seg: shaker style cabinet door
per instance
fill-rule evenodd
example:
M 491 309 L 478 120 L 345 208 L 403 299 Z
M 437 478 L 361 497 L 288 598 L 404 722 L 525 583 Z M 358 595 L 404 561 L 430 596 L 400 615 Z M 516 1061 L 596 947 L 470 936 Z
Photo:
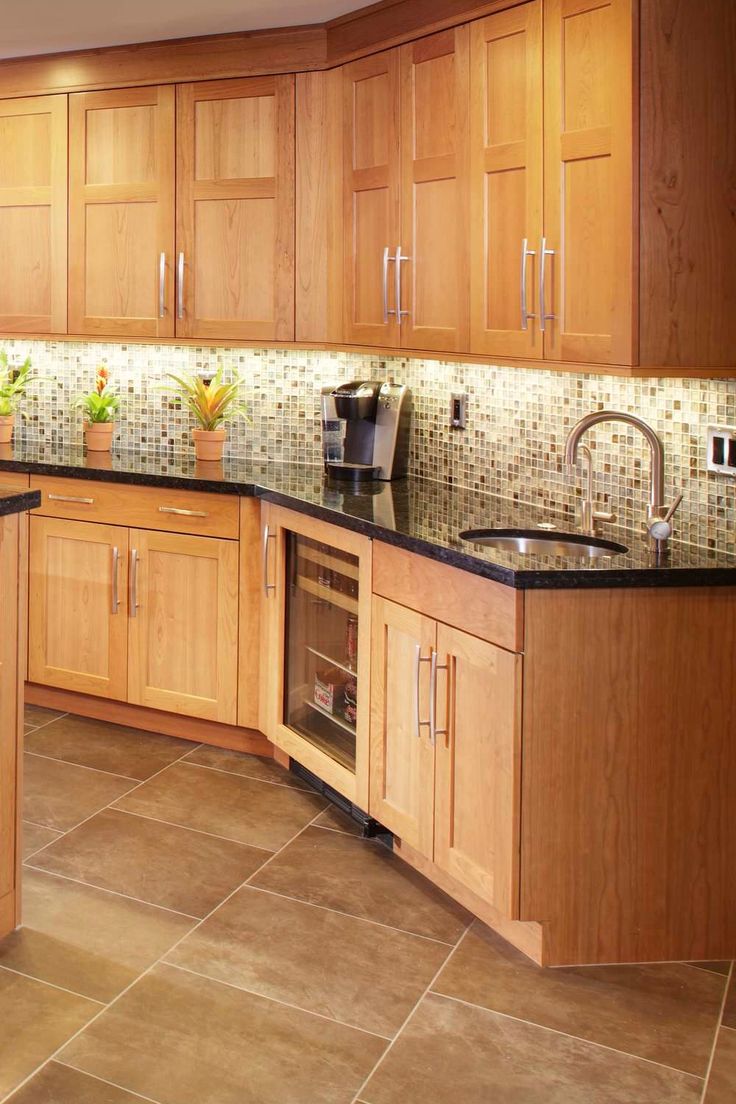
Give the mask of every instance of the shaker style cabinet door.
M 177 334 L 185 337 L 282 340 L 294 340 L 294 216 L 295 196 L 294 77 L 289 75 L 185 84 L 177 88 Z
M 396 251 L 400 243 L 400 101 L 399 50 L 391 50 L 346 65 L 343 70 L 344 170 L 344 340 L 348 343 L 398 347 L 400 342 L 396 297 L 397 274 Z
M 468 100 L 469 26 L 458 27 L 401 47 L 401 250 L 394 263 L 401 344 L 408 348 L 459 352 L 468 350 Z
M 132 529 L 130 533 L 129 584 L 129 657 L 128 699 L 129 703 L 235 725 L 236 721 L 238 643 L 238 546 L 237 541 Z
M 70 95 L 69 318 L 71 333 L 147 337 L 169 337 L 174 335 L 174 90 L 170 87 L 147 87 Z
M 430 666 L 436 640 L 437 622 L 414 611 L 382 598 L 373 596 L 370 788 L 370 814 L 409 845 L 431 860 L 433 852 L 433 834 L 435 753 L 431 741 L 430 718 Z
M 554 360 L 625 364 L 634 364 L 637 336 L 635 297 L 638 293 L 636 275 L 635 163 L 637 157 L 635 117 L 638 109 L 634 96 L 634 45 L 636 4 L 628 0 L 544 0 L 545 231 L 549 253 L 536 259 L 544 276 L 544 301 L 538 309 L 554 316 L 545 323 L 545 356 Z
M 438 663 L 435 680 L 436 707 L 436 771 L 434 860 L 438 867 L 510 919 L 518 916 L 522 657 L 440 623 L 437 638 Z
M 66 331 L 67 319 L 67 96 L 56 95 L 0 101 L 0 331 L 23 333 L 61 333 Z
M 127 689 L 127 571 L 128 529 L 100 524 L 34 516 L 30 520 L 29 644 L 28 678 L 31 682 L 117 700 L 125 700 Z
M 543 162 L 542 107 L 543 92 L 541 0 L 534 0 L 471 24 L 470 115 L 471 168 L 470 173 L 471 257 L 471 349 L 473 353 L 539 358 L 543 355 L 542 329 L 539 317 L 539 253 L 542 236 Z

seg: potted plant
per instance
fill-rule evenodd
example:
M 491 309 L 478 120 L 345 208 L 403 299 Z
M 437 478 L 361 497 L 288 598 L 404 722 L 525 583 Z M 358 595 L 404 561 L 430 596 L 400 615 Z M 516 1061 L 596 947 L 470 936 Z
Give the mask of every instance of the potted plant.
M 0 444 L 9 444 L 12 438 L 15 421 L 15 416 L 19 411 L 19 404 L 24 397 L 29 383 L 40 378 L 31 371 L 32 365 L 30 355 L 16 370 L 11 366 L 6 350 L 0 350 Z
M 202 461 L 218 461 L 222 458 L 227 431 L 223 423 L 239 417 L 247 417 L 247 403 L 240 398 L 243 385 L 242 378 L 235 372 L 230 382 L 225 382 L 221 364 L 211 379 L 194 374 L 188 375 L 167 374 L 178 386 L 167 390 L 174 391 L 179 402 L 183 404 L 195 418 L 198 426 L 192 430 L 196 459 Z
M 103 452 L 110 450 L 115 426 L 115 418 L 121 403 L 120 396 L 109 387 L 109 371 L 103 363 L 97 369 L 95 387 L 91 393 L 78 396 L 73 403 L 74 408 L 82 410 L 85 416 L 85 440 L 88 451 Z

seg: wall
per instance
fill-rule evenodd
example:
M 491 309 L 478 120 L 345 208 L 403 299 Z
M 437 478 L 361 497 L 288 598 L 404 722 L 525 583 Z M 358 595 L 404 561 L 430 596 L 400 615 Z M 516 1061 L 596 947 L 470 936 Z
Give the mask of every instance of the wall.
M 704 435 L 708 423 L 736 425 L 736 381 L 710 380 L 627 379 L 424 360 L 385 359 L 362 354 L 17 340 L 2 343 L 13 359 L 31 353 L 35 367 L 52 381 L 35 387 L 26 408 L 30 418 L 19 432 L 36 440 L 82 443 L 81 416 L 70 411 L 71 398 L 92 386 L 96 364 L 104 359 L 126 401 L 116 446 L 153 452 L 190 450 L 190 423 L 161 387 L 167 371 L 207 371 L 221 361 L 238 369 L 245 377 L 253 421 L 232 427 L 228 447 L 231 456 L 312 465 L 320 463 L 319 393 L 322 386 L 355 378 L 391 378 L 410 385 L 414 398 L 411 474 L 456 484 L 542 506 L 553 504 L 573 514 L 580 477 L 564 470 L 563 458 L 565 435 L 578 418 L 591 410 L 609 408 L 637 414 L 656 428 L 666 448 L 666 486 L 668 499 L 682 488 L 686 490 L 677 525 L 679 539 L 736 552 L 736 480 L 706 473 Z M 625 525 L 638 524 L 643 516 L 648 480 L 648 458 L 635 431 L 623 425 L 592 429 L 597 494 Z M 448 429 L 449 395 L 455 390 L 469 393 L 469 420 L 465 433 Z

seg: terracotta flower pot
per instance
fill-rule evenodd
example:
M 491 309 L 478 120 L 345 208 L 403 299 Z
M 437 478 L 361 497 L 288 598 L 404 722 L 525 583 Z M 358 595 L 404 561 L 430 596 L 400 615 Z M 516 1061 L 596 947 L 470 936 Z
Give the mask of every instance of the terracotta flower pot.
M 112 443 L 112 439 L 115 427 L 115 423 L 111 421 L 109 422 L 86 422 L 84 431 L 86 447 L 89 452 L 103 452 L 110 451 Z
M 192 432 L 195 448 L 195 458 L 200 461 L 218 461 L 222 460 L 225 441 L 227 436 L 227 429 L 220 429 L 209 431 L 195 428 Z
M 13 433 L 15 416 L 12 414 L 5 416 L 0 416 L 0 444 L 8 444 L 11 442 Z

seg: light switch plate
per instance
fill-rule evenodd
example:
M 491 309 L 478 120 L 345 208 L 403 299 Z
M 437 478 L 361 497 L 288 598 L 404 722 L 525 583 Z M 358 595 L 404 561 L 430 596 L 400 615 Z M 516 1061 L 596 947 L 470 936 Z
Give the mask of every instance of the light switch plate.
M 707 470 L 736 477 L 736 427 L 707 426 Z
M 464 393 L 452 393 L 450 403 L 450 427 L 454 429 L 465 429 L 467 424 L 467 410 L 468 396 Z

